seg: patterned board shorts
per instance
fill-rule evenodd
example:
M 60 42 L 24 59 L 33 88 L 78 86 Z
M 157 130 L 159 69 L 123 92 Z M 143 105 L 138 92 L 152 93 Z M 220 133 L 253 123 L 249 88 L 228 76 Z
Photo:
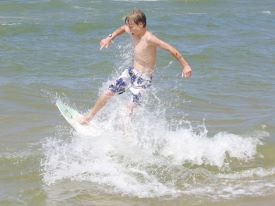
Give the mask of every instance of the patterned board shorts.
M 132 67 L 128 67 L 130 68 L 124 70 L 117 80 L 112 84 L 109 86 L 109 90 L 110 90 L 115 94 L 121 94 L 125 92 L 125 90 L 129 88 L 130 91 L 132 95 L 131 101 L 134 103 L 139 104 L 141 103 L 142 94 L 145 90 L 147 88 L 151 86 L 152 78 L 152 76 L 149 76 L 138 71 Z

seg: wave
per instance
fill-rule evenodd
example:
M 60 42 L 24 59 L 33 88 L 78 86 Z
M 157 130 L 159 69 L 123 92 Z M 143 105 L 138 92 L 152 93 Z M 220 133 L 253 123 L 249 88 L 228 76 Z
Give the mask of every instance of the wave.
M 224 132 L 220 132 L 212 137 L 208 137 L 206 126 L 202 125 L 198 128 L 194 128 L 191 123 L 186 120 L 181 120 L 176 127 L 171 127 L 165 118 L 165 111 L 159 107 L 141 107 L 132 119 L 125 115 L 125 98 L 113 97 L 112 103 L 107 105 L 92 122 L 97 126 L 80 134 L 72 130 L 64 131 L 64 127 L 55 137 L 49 137 L 43 144 L 43 150 L 45 157 L 41 163 L 43 174 L 43 182 L 49 186 L 65 180 L 78 181 L 87 181 L 100 186 L 103 191 L 110 193 L 117 193 L 130 196 L 145 197 L 163 197 L 167 196 L 174 197 L 184 194 L 197 193 L 195 194 L 222 198 L 226 198 L 226 194 L 230 185 L 234 188 L 239 186 L 244 190 L 243 195 L 250 195 L 249 191 L 244 188 L 247 169 L 243 173 L 233 170 L 238 165 L 248 164 L 258 157 L 257 147 L 263 144 L 263 138 L 269 135 L 264 132 L 258 132 L 253 136 L 243 136 Z M 220 186 L 219 181 L 222 177 L 229 184 Z M 237 196 L 234 189 L 227 197 L 232 198 Z M 272 170 L 262 168 L 262 171 L 272 175 Z M 147 100 L 149 105 L 156 101 L 156 97 Z M 212 191 L 207 190 L 210 179 L 212 183 Z M 254 174 L 260 174 L 260 168 L 254 170 Z M 273 188 L 273 181 L 270 187 L 264 190 L 266 192 Z M 258 188 L 262 190 L 263 179 Z M 233 174 L 223 171 L 233 171 Z M 223 192 L 217 193 L 217 188 Z M 233 182 L 238 179 L 242 180 Z

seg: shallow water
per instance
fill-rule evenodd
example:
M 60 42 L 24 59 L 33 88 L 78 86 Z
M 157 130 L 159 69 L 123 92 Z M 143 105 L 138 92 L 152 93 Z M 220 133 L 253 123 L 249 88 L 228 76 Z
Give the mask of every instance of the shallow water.
M 172 205 L 273 205 L 275 193 L 275 134 L 274 104 L 275 100 L 274 49 L 274 25 L 275 3 L 271 1 L 214 1 L 92 1 L 48 0 L 30 1 L 0 1 L 0 16 L 0 98 L 0 205 Z M 122 18 L 133 7 L 141 8 L 147 14 L 148 29 L 159 37 L 177 47 L 193 68 L 193 77 L 182 81 L 179 63 L 166 52 L 159 50 L 153 85 L 144 102 L 131 120 L 124 111 L 129 98 L 128 93 L 113 98 L 94 120 L 95 127 L 83 133 L 76 133 L 61 116 L 55 105 L 56 100 L 61 100 L 84 114 L 98 96 L 121 71 L 131 64 L 131 47 L 129 38 L 125 35 L 116 39 L 109 49 L 99 51 L 99 41 L 124 22 Z

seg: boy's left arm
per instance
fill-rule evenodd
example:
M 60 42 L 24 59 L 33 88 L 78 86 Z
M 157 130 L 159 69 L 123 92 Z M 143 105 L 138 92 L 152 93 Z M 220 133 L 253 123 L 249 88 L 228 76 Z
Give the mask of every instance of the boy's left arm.
M 188 63 L 177 49 L 169 44 L 163 41 L 156 37 L 157 36 L 152 35 L 150 38 L 150 41 L 157 46 L 168 51 L 169 52 L 178 60 L 182 67 L 182 77 L 188 78 L 191 77 L 192 73 L 192 70 L 189 64 Z

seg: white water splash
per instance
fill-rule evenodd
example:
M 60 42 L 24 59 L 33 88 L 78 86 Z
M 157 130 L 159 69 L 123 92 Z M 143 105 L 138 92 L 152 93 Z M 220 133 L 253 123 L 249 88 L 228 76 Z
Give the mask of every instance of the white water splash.
M 45 184 L 50 185 L 58 181 L 67 179 L 77 181 L 88 181 L 103 186 L 107 191 L 131 196 L 145 197 L 177 196 L 183 193 L 200 193 L 204 191 L 203 186 L 198 192 L 198 188 L 189 186 L 201 178 L 208 179 L 213 175 L 203 169 L 197 173 L 193 170 L 187 169 L 182 165 L 189 164 L 204 167 L 213 166 L 218 169 L 228 166 L 227 159 L 235 159 L 238 161 L 248 161 L 253 159 L 257 153 L 257 145 L 261 144 L 260 138 L 254 137 L 244 137 L 224 132 L 221 132 L 212 137 L 208 137 L 206 129 L 200 132 L 194 131 L 190 123 L 189 128 L 181 127 L 173 130 L 169 129 L 169 124 L 165 119 L 165 113 L 162 109 L 157 107 L 149 109 L 147 106 L 138 108 L 134 117 L 131 120 L 126 113 L 126 102 L 125 97 L 119 96 L 113 98 L 109 104 L 97 115 L 93 122 L 97 127 L 87 130 L 87 134 L 74 132 L 66 140 L 62 135 L 50 138 L 43 144 L 43 150 L 46 158 L 42 161 L 43 173 L 43 180 Z M 156 100 L 148 98 L 148 105 Z M 213 185 L 213 194 L 216 187 Z

